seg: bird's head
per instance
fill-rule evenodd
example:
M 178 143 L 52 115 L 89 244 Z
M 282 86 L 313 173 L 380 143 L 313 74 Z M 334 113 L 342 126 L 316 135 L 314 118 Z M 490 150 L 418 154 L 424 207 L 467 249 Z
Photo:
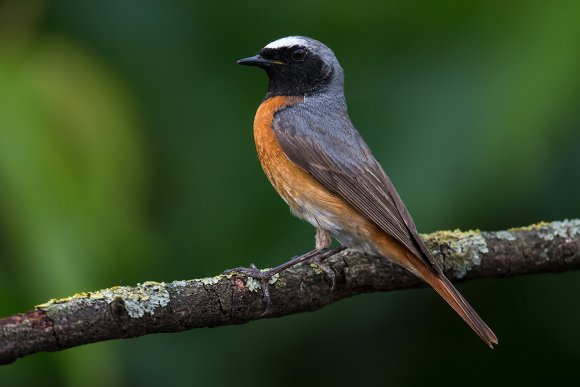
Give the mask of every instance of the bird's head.
M 343 71 L 332 50 L 319 41 L 307 37 L 297 36 L 290 36 L 272 42 L 265 46 L 257 55 L 239 60 L 237 63 L 245 65 L 260 67 L 266 71 L 270 79 L 268 97 L 277 96 L 309 96 L 326 92 L 343 92 Z

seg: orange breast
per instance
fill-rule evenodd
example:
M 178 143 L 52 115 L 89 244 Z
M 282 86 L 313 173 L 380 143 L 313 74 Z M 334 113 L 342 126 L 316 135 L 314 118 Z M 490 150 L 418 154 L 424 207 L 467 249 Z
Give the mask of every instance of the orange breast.
M 276 190 L 289 206 L 292 212 L 298 217 L 307 221 L 313 225 L 329 231 L 342 243 L 351 247 L 359 246 L 363 243 L 366 251 L 371 249 L 367 242 L 370 238 L 370 234 L 375 227 L 341 198 L 327 189 L 311 175 L 292 162 L 281 148 L 272 129 L 272 122 L 274 114 L 279 110 L 285 107 L 300 103 L 304 100 L 300 97 L 273 97 L 262 103 L 258 109 L 254 123 L 254 135 L 259 159 L 266 175 Z
M 277 96 L 264 101 L 257 110 L 254 123 L 254 136 L 259 160 L 266 175 L 278 193 L 288 204 L 293 212 L 301 218 L 305 218 L 304 210 L 316 203 L 322 202 L 324 207 L 340 207 L 344 205 L 343 201 L 330 192 L 313 177 L 291 161 L 281 148 L 272 129 L 272 121 L 275 113 L 282 108 L 303 102 L 303 97 L 289 97 Z
M 278 193 L 286 202 L 295 215 L 309 222 L 314 226 L 323 228 L 331 232 L 335 238 L 348 247 L 358 248 L 371 253 L 378 253 L 408 268 L 414 267 L 410 262 L 413 258 L 409 251 L 365 217 L 355 210 L 340 197 L 327 189 L 311 175 L 292 162 L 286 155 L 278 143 L 272 128 L 273 115 L 280 109 L 303 102 L 303 97 L 289 97 L 277 96 L 264 101 L 257 110 L 254 123 L 254 136 L 259 160 L 266 175 Z

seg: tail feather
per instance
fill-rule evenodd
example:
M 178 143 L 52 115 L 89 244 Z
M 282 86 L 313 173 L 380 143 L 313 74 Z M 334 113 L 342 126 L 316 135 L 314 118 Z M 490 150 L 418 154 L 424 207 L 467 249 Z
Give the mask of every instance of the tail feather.
M 412 252 L 393 238 L 379 230 L 374 240 L 377 241 L 377 250 L 389 259 L 400 265 L 419 277 L 435 289 L 440 296 L 451 306 L 474 331 L 490 348 L 498 344 L 498 339 L 494 333 L 479 316 L 453 285 L 437 267 L 431 257 L 419 257 Z
M 494 333 L 481 318 L 453 285 L 443 274 L 437 273 L 425 279 L 437 292 L 463 319 L 488 346 L 493 349 L 493 346 L 498 344 L 498 339 Z

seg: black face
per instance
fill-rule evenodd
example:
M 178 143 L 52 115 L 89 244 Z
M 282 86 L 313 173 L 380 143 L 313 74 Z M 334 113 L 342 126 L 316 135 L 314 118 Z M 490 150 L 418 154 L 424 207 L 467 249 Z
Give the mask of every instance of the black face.
M 257 56 L 241 60 L 238 63 L 256 66 L 263 68 L 267 73 L 270 80 L 267 98 L 275 96 L 289 96 L 310 95 L 315 94 L 321 90 L 330 80 L 332 76 L 332 68 L 324 63 L 322 59 L 311 51 L 306 47 L 296 45 L 291 47 L 271 48 L 264 48 Z

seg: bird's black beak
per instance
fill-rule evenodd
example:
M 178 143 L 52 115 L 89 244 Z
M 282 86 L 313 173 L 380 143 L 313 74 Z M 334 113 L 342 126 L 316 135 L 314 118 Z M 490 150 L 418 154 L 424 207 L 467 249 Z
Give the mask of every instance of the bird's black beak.
M 250 66 L 265 67 L 277 64 L 282 64 L 284 63 L 276 60 L 271 60 L 264 58 L 260 55 L 256 55 L 251 57 L 241 59 L 237 61 L 237 64 L 247 65 Z

